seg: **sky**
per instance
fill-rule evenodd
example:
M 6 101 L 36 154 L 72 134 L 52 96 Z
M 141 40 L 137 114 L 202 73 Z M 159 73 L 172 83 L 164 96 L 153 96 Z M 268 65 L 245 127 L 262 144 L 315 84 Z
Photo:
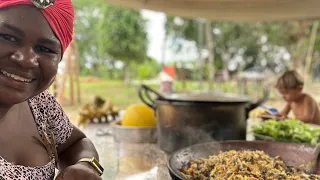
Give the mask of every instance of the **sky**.
M 160 61 L 162 60 L 162 49 L 164 41 L 165 33 L 164 27 L 165 21 L 165 15 L 164 13 L 146 10 L 142 10 L 141 12 L 143 17 L 148 20 L 147 27 L 148 39 L 149 43 L 148 50 L 148 55 Z
M 165 14 L 161 12 L 152 11 L 148 10 L 142 10 L 141 12 L 143 17 L 148 20 L 146 29 L 148 34 L 148 39 L 149 43 L 148 48 L 148 55 L 153 58 L 157 60 L 158 62 L 162 62 L 163 57 L 162 53 L 163 54 L 162 50 L 164 41 L 165 33 L 164 24 L 165 26 Z M 196 49 L 193 43 L 189 42 L 185 42 L 185 43 L 184 47 L 180 53 L 176 53 L 171 51 L 169 46 L 168 44 L 170 43 L 167 43 L 166 49 L 164 57 L 164 61 L 165 63 L 169 63 L 175 60 L 179 60 L 179 61 L 183 60 L 187 61 L 189 60 L 193 60 L 197 58 Z

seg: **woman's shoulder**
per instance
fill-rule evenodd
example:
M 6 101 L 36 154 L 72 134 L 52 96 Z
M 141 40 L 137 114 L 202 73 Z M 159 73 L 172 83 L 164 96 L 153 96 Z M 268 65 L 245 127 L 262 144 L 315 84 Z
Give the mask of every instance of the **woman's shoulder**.
M 37 123 L 39 130 L 45 130 L 49 135 L 51 130 L 51 132 L 53 132 L 56 138 L 57 145 L 64 143 L 70 136 L 73 129 L 73 126 L 69 120 L 69 119 L 63 110 L 61 106 L 56 100 L 54 96 L 48 91 L 47 90 L 29 99 L 29 104 L 35 119 L 36 124 Z
M 45 105 L 49 105 L 53 103 L 55 103 L 55 97 L 52 95 L 51 94 L 48 90 L 46 90 L 33 97 L 29 99 L 29 103 L 31 103 L 31 105 L 41 105 L 39 104 Z

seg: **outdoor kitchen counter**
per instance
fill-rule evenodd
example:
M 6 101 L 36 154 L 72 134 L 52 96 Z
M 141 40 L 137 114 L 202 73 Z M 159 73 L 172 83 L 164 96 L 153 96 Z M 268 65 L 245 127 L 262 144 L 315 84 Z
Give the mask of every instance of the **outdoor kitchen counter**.
M 104 180 L 169 180 L 171 179 L 166 165 L 168 156 L 167 154 L 159 149 L 156 144 L 138 144 L 118 143 L 114 142 L 113 137 L 109 135 L 99 136 L 96 135 L 96 131 L 102 127 L 105 129 L 109 128 L 105 125 L 90 125 L 83 130 L 91 140 L 92 139 L 100 155 L 100 160 L 105 169 L 103 177 Z M 247 140 L 253 140 L 254 138 L 250 133 L 251 125 L 254 124 L 259 123 L 259 120 L 248 120 L 248 125 Z
M 103 180 L 171 180 L 169 173 L 166 166 L 167 160 L 167 155 L 162 151 L 158 148 L 156 144 L 140 144 L 118 143 L 115 142 L 112 136 L 108 135 L 100 136 L 95 135 L 98 129 L 103 129 L 107 130 L 109 128 L 105 125 L 90 125 L 83 130 L 87 136 L 87 137 L 91 139 L 95 145 L 98 151 L 100 156 L 100 160 L 105 170 L 103 177 Z

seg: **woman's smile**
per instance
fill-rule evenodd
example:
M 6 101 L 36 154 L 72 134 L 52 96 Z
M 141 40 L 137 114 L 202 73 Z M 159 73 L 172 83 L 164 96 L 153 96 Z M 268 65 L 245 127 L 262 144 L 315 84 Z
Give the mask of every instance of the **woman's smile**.
M 0 70 L 1 73 L 6 76 L 14 80 L 21 82 L 28 83 L 32 81 L 32 79 L 27 78 L 19 76 L 19 75 L 12 73 L 6 72 L 8 71 Z
M 23 92 L 27 91 L 30 89 L 30 85 L 32 85 L 34 81 L 36 80 L 31 78 L 26 75 L 22 75 L 22 73 L 15 73 L 14 71 L 10 71 L 10 72 L 0 69 L 0 84 L 2 84 L 2 87 L 5 86 L 11 89 L 13 89 L 13 92 L 12 90 L 6 91 L 8 92 L 15 93 L 15 89 L 16 90 Z

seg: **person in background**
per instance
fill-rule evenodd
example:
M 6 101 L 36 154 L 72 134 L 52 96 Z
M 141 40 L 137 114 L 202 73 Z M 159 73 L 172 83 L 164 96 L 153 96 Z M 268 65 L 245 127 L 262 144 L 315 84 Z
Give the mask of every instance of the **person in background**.
M 303 88 L 304 84 L 303 78 L 298 72 L 294 70 L 289 70 L 291 71 L 287 71 L 279 77 L 276 83 L 275 87 L 282 96 L 286 103 L 285 107 L 280 112 L 275 114 L 280 120 L 288 118 L 288 113 L 292 110 L 294 117 L 306 123 L 320 124 L 320 112 L 318 104 L 315 99 L 314 99 L 308 94 L 303 92 Z

